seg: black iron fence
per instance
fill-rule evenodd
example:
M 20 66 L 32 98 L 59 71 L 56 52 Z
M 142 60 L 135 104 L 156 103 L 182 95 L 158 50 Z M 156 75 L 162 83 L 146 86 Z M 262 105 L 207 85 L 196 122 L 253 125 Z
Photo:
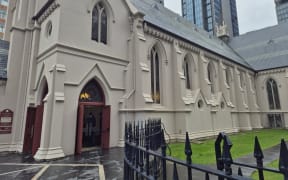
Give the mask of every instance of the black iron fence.
M 199 172 L 203 175 L 201 179 L 209 180 L 213 177 L 219 180 L 229 179 L 230 180 L 241 180 L 252 179 L 249 177 L 244 177 L 242 173 L 241 167 L 245 167 L 255 169 L 259 175 L 259 180 L 264 180 L 264 176 L 263 172 L 266 171 L 282 174 L 285 180 L 288 180 L 288 149 L 283 139 L 281 143 L 279 162 L 279 170 L 270 168 L 263 167 L 263 153 L 257 137 L 255 137 L 254 156 L 256 160 L 256 164 L 246 164 L 234 161 L 231 154 L 232 143 L 229 138 L 225 133 L 220 133 L 215 142 L 215 150 L 217 169 L 215 169 L 209 166 L 201 165 L 192 163 L 192 151 L 189 137 L 187 132 L 186 134 L 185 149 L 186 161 L 179 160 L 166 155 L 167 147 L 161 122 L 161 120 L 150 120 L 143 122 L 134 122 L 126 123 L 125 128 L 125 148 L 124 171 L 124 180 L 138 180 L 146 179 L 150 180 L 163 179 L 163 180 L 170 179 L 177 180 L 184 177 L 189 180 L 191 180 L 194 172 L 198 173 L 197 178 L 194 179 L 199 179 Z M 232 169 L 232 165 L 239 167 L 236 174 Z M 181 168 L 181 174 L 179 177 L 178 169 Z M 183 169 L 185 170 L 183 175 Z

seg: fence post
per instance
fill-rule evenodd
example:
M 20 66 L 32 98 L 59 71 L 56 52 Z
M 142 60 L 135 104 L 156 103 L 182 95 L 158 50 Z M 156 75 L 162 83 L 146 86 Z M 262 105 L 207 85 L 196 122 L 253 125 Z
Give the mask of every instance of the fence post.
M 221 147 L 221 140 L 222 142 L 224 135 L 225 137 L 225 133 L 221 132 L 221 134 L 220 132 L 215 142 L 215 153 L 217 168 L 218 170 L 222 171 L 224 170 L 224 166 L 222 154 Z M 222 177 L 218 177 L 218 180 L 224 180 L 224 178 Z
M 128 145 L 127 141 L 128 137 L 127 129 L 128 131 L 127 125 L 127 121 L 125 124 L 125 134 L 124 132 L 125 136 L 124 134 L 125 138 L 125 149 L 124 151 L 125 159 L 127 159 Z M 124 159 L 124 179 L 127 179 L 128 175 L 128 170 L 129 166 L 128 166 L 126 161 Z
M 283 172 L 284 178 L 284 180 L 288 180 L 288 152 L 286 144 L 283 138 L 281 141 L 280 155 L 279 160 L 279 169 L 282 174 Z
M 166 153 L 167 146 L 166 144 L 164 132 L 165 131 L 161 130 L 161 144 L 162 156 L 165 158 L 162 158 L 162 168 L 163 180 L 166 180 L 167 179 L 166 166 L 166 159 L 165 161 Z
M 189 163 L 189 166 L 192 162 L 191 155 L 192 157 L 192 152 L 191 145 L 189 137 L 188 132 L 186 132 L 186 136 L 185 147 L 186 161 L 188 165 Z M 192 171 L 190 167 L 187 168 L 188 172 L 188 180 L 192 180 Z
M 145 155 L 146 165 L 145 163 L 146 167 L 146 173 L 148 177 L 150 173 L 149 174 L 150 169 L 149 162 L 149 151 L 148 153 L 150 144 L 149 139 L 149 133 L 150 135 L 149 124 L 150 120 L 147 121 L 149 122 L 145 122 L 145 146 L 146 150 Z
M 179 180 L 179 178 L 177 168 L 176 163 L 174 163 L 173 170 L 173 180 Z
M 223 159 L 225 171 L 226 175 L 232 175 L 232 170 L 231 165 L 233 160 L 232 159 L 230 149 L 231 149 L 233 144 L 232 143 L 228 137 L 227 135 L 224 136 L 223 151 Z
M 258 168 L 259 180 L 264 180 L 263 167 L 263 160 L 264 156 L 262 150 L 257 136 L 255 137 L 254 150 L 254 156 L 256 159 L 257 166 Z

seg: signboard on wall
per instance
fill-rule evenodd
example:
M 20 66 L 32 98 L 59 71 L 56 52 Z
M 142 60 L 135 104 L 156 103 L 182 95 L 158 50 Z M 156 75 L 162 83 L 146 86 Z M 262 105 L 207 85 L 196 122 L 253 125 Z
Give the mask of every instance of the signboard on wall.
M 11 110 L 7 109 L 6 109 L 1 112 L 0 113 L 0 134 L 11 134 L 12 130 L 13 118 L 13 113 Z

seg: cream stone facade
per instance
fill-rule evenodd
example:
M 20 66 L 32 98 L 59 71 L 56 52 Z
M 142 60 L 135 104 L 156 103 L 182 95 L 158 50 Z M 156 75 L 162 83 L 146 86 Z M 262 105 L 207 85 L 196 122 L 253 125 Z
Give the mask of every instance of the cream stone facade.
M 126 121 L 136 121 L 160 117 L 171 139 L 183 141 L 186 130 L 192 139 L 211 136 L 223 131 L 230 133 L 268 127 L 267 113 L 271 113 L 267 97 L 266 80 L 272 77 L 279 83 L 279 97 L 288 97 L 288 69 L 284 67 L 271 70 L 256 71 L 229 47 L 222 41 L 199 30 L 160 5 L 150 0 L 83 0 L 79 1 L 63 0 L 11 0 L 9 6 L 6 40 L 10 40 L 10 46 L 6 82 L 0 86 L 0 110 L 9 109 L 14 113 L 12 130 L 11 134 L 0 134 L 0 151 L 13 151 L 34 153 L 34 159 L 51 159 L 82 152 L 84 148 L 84 138 L 89 128 L 86 122 L 88 115 L 100 117 L 100 133 L 98 139 L 102 148 L 123 146 L 124 125 Z M 154 25 L 145 12 L 149 11 L 166 13 L 167 18 L 191 28 L 192 36 L 197 35 L 195 42 L 180 36 L 161 26 L 164 21 L 159 20 L 159 26 Z M 107 43 L 91 40 L 94 8 L 97 5 L 105 10 L 107 17 Z M 86 96 L 83 90 L 94 82 L 100 100 L 83 102 Z M 281 109 L 273 111 L 283 113 L 283 127 L 288 128 L 288 102 L 281 98 Z M 98 128 L 93 126 L 91 133 L 96 132 Z M 197 42 L 208 42 L 208 47 Z M 101 37 L 104 29 L 98 29 Z M 151 9 L 146 10 L 142 3 Z

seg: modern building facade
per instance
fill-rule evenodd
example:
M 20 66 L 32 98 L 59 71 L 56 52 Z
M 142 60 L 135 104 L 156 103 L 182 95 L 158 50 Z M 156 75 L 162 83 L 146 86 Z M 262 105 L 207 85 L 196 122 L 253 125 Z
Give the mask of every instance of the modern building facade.
M 276 7 L 276 11 L 278 23 L 288 22 L 288 0 L 275 0 Z
M 216 27 L 222 25 L 223 25 L 223 21 L 227 26 L 230 37 L 239 35 L 238 20 L 237 15 L 236 0 L 182 0 L 182 16 L 197 26 L 197 27 L 202 28 L 209 32 L 209 33 L 216 34 Z
M 266 43 L 264 49 L 272 47 L 271 53 L 283 55 L 283 59 L 272 54 L 264 55 L 259 47 L 258 55 L 248 51 L 251 42 L 253 48 L 264 43 L 254 43 L 251 38 L 234 38 L 229 46 L 216 37 L 210 35 L 153 0 L 83 0 L 79 1 L 37 0 L 25 0 L 27 4 L 17 0 L 11 0 L 8 16 L 9 33 L 5 33 L 5 39 L 9 39 L 10 43 L 8 60 L 6 69 L 7 73 L 0 72 L 4 76 L 0 88 L 0 151 L 15 151 L 33 154 L 35 159 L 51 159 L 79 153 L 97 147 L 107 148 L 124 145 L 124 131 L 125 122 L 143 120 L 150 118 L 161 118 L 170 139 L 184 141 L 186 131 L 192 139 L 216 135 L 221 132 L 231 133 L 255 128 L 272 127 L 288 128 L 288 101 L 284 100 L 288 95 L 288 68 L 287 53 L 280 47 L 287 49 L 286 32 L 278 36 L 260 37 Z M 273 28 L 272 34 L 276 31 L 287 30 L 287 25 Z M 266 67 L 254 66 L 255 59 L 260 66 L 265 61 Z M 279 44 L 279 53 L 276 52 L 276 44 Z
M 5 26 L 7 14 L 8 4 L 8 0 L 0 0 L 0 39 L 3 39 L 5 30 Z

